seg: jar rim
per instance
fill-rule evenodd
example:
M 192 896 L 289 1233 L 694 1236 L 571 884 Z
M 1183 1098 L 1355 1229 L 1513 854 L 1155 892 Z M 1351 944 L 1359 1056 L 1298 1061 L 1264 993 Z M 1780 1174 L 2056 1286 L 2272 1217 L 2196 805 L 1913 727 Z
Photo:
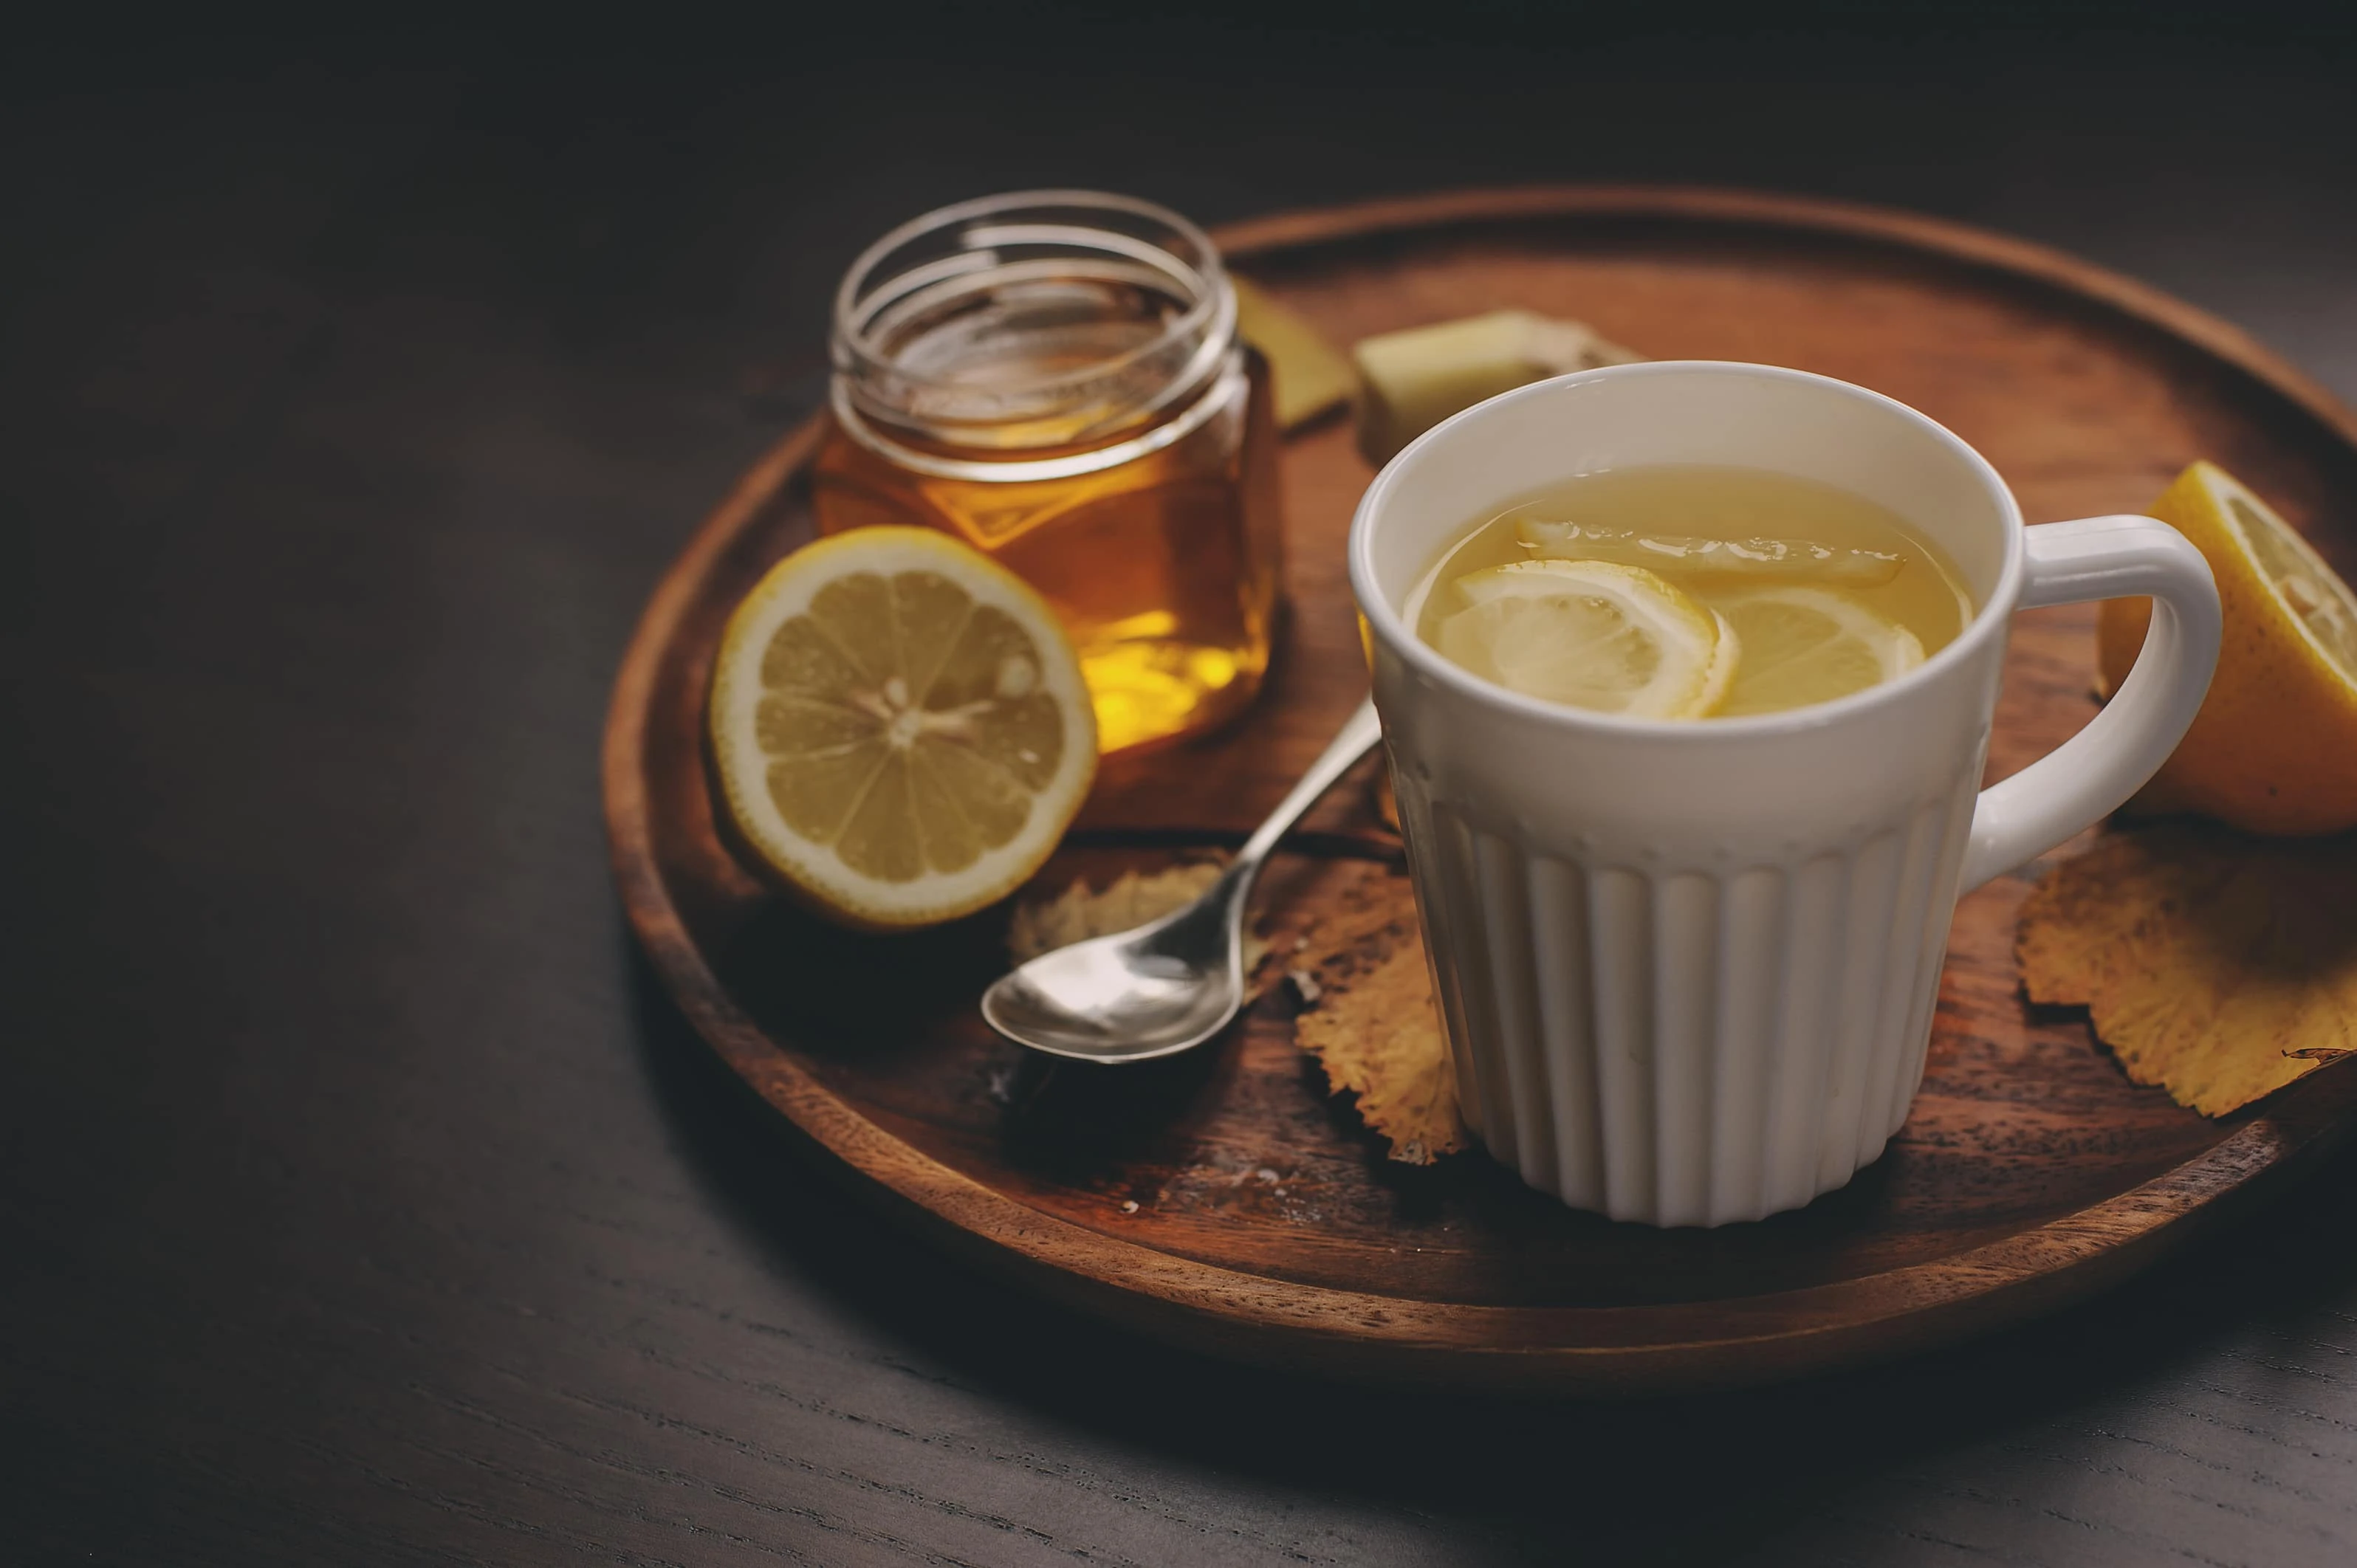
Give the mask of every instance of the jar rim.
M 1172 245 L 1108 229 L 1085 231 L 1126 243 L 1102 247 L 1178 274 L 1170 267 L 1135 252 L 1147 249 L 1177 262 L 1199 285 L 1189 306 L 1152 338 L 1108 358 L 1017 382 L 1007 390 L 1043 391 L 1062 382 L 1093 379 L 1170 350 L 1183 340 L 1204 334 L 1223 312 L 1232 320 L 1234 302 L 1219 252 L 1204 230 L 1168 208 L 1143 199 L 1077 188 L 1051 188 L 1004 192 L 946 205 L 909 219 L 865 248 L 847 269 L 835 295 L 833 331 L 837 371 L 862 370 L 915 386 L 950 390 L 960 385 L 954 380 L 913 371 L 877 351 L 869 337 L 877 311 L 861 314 L 861 302 L 876 289 L 877 268 L 895 252 L 928 234 L 1034 209 L 1072 209 L 1125 214 L 1167 227 L 1196 256 L 1185 256 Z M 951 256 L 894 275 L 896 279 L 938 268 L 943 280 L 969 268 L 942 265 Z M 967 242 L 962 247 L 968 254 L 989 250 L 990 244 Z

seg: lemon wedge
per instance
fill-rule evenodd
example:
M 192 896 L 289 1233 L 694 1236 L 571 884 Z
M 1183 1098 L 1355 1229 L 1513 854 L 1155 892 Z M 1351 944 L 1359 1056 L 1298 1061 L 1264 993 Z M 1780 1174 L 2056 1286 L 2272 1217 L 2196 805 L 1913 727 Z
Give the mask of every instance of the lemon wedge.
M 831 918 L 863 929 L 903 929 L 950 919 L 996 901 L 1023 883 L 1052 849 L 1085 796 L 1097 763 L 1094 717 L 1076 658 L 1050 609 L 1027 585 L 966 545 L 929 529 L 881 526 L 852 531 L 800 550 L 772 567 L 732 614 L 720 644 L 708 705 L 709 740 L 727 814 L 737 836 L 778 882 Z
M 1598 712 L 1652 718 L 1696 718 L 1716 711 L 1729 687 L 1738 661 L 1738 639 L 1720 618 L 1663 577 L 1639 567 L 1589 561 L 1534 560 L 1469 574 L 1452 585 L 1459 603 L 1438 622 L 1434 639 L 1440 652 L 1464 668 L 1521 694 Z
M 2357 826 L 2357 596 L 2289 525 L 2248 488 L 2214 465 L 2196 461 L 2147 510 L 2187 536 L 2211 565 L 2222 604 L 2225 635 L 2207 697 L 2178 749 L 2132 805 L 2146 813 L 2194 811 L 2254 832 L 2317 835 Z M 2105 691 L 2115 689 L 2132 666 L 2149 623 L 2149 600 L 2106 600 L 2098 620 L 2099 659 Z
M 1713 604 L 1738 638 L 1743 659 L 1719 713 L 1725 716 L 1774 712 L 1831 701 L 1894 679 L 1922 663 L 1924 653 L 1916 635 L 1837 589 L 1789 585 L 1713 597 Z

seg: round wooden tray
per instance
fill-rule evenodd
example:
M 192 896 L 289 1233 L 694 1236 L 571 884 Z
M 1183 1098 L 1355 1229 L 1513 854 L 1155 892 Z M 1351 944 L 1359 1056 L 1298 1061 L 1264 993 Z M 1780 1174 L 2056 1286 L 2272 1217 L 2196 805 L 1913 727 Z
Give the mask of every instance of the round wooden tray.
M 2077 1015 L 2031 1009 L 2020 999 L 2009 943 L 2022 881 L 1992 884 L 1958 911 L 1921 1098 L 1882 1161 L 1803 1212 L 1713 1231 L 1654 1231 L 1565 1209 L 1474 1153 L 1419 1169 L 1393 1163 L 1294 1045 L 1288 1008 L 1265 999 L 1225 1040 L 1168 1064 L 1039 1073 L 980 1023 L 974 997 L 1002 965 L 1003 910 L 912 938 L 853 937 L 767 897 L 716 839 L 698 734 L 710 657 L 726 614 L 762 570 L 807 533 L 803 471 L 819 431 L 812 424 L 784 439 L 708 520 L 655 592 L 619 677 L 604 747 L 606 800 L 615 865 L 630 921 L 683 1011 L 730 1067 L 882 1208 L 970 1260 L 1073 1305 L 1214 1353 L 1355 1377 L 1507 1390 L 1651 1391 L 1766 1380 L 1924 1347 L 2044 1311 L 2119 1280 L 2280 1181 L 2357 1120 L 2357 1070 L 2322 1069 L 2243 1115 L 2211 1122 L 2126 1079 Z M 2348 572 L 2357 565 L 2357 418 L 2240 331 L 2139 285 L 2031 245 L 1932 220 L 1807 200 L 1677 188 L 1566 188 L 1451 195 L 1253 220 L 1217 236 L 1234 263 L 1337 340 L 1512 305 L 1582 319 L 1652 356 L 1759 360 L 1825 372 L 1890 392 L 1946 424 L 1993 458 L 2036 520 L 2138 509 L 2192 457 L 2211 456 L 2255 485 Z M 1042 887 L 1243 838 L 1364 692 L 1341 549 L 1351 510 L 1370 474 L 1333 422 L 1287 443 L 1288 618 L 1274 676 L 1259 705 L 1226 734 L 1176 753 L 1114 762 Z M 2080 606 L 2018 619 L 1989 771 L 1999 778 L 2050 748 L 2091 714 L 2092 611 Z M 1321 807 L 1263 897 L 1280 924 L 1394 851 L 1362 788 L 1344 785 Z

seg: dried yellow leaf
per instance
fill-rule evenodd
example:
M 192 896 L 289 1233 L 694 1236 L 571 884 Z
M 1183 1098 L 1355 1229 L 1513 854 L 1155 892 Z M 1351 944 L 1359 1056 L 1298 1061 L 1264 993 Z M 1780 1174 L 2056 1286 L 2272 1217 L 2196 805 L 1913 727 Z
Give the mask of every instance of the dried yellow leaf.
M 1350 361 L 1302 317 L 1242 275 L 1231 274 L 1238 306 L 1237 328 L 1240 336 L 1261 350 L 1270 368 L 1275 415 L 1280 428 L 1288 432 L 1348 401 L 1355 388 L 1355 373 Z
M 2169 824 L 2112 835 L 2049 875 L 2024 905 L 2016 936 L 2026 991 L 2033 1002 L 2087 1005 L 2095 1034 L 2114 1051 L 2132 1080 L 2161 1086 L 2179 1102 L 2211 1116 L 2224 1115 L 2357 1048 L 2357 836 L 2299 842 L 2261 841 L 2200 825 Z
M 1392 1159 L 1420 1165 L 1469 1146 L 1471 1140 L 1461 1118 L 1448 1049 L 1434 1002 L 1413 903 L 1405 879 L 1372 867 L 1340 891 L 1294 961 L 1314 982 L 1301 991 L 1316 1004 L 1296 1020 L 1296 1040 L 1318 1059 L 1332 1092 L 1353 1091 L 1361 1120 L 1390 1142 Z
M 1402 832 L 1396 798 L 1387 768 L 1377 774 L 1375 791 L 1375 803 L 1378 815 L 1384 824 L 1394 833 Z

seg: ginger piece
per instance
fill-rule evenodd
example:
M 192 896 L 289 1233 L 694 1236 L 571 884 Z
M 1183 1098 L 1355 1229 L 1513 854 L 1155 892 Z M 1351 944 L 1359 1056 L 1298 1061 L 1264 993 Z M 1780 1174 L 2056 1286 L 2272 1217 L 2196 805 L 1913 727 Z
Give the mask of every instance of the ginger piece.
M 1352 349 L 1360 381 L 1357 429 L 1358 448 L 1369 463 L 1379 467 L 1415 437 L 1460 410 L 1523 384 L 1576 371 L 1635 361 L 1644 357 L 1603 338 L 1583 322 L 1545 318 L 1527 310 L 1509 309 L 1467 318 L 1402 330 L 1361 339 Z

